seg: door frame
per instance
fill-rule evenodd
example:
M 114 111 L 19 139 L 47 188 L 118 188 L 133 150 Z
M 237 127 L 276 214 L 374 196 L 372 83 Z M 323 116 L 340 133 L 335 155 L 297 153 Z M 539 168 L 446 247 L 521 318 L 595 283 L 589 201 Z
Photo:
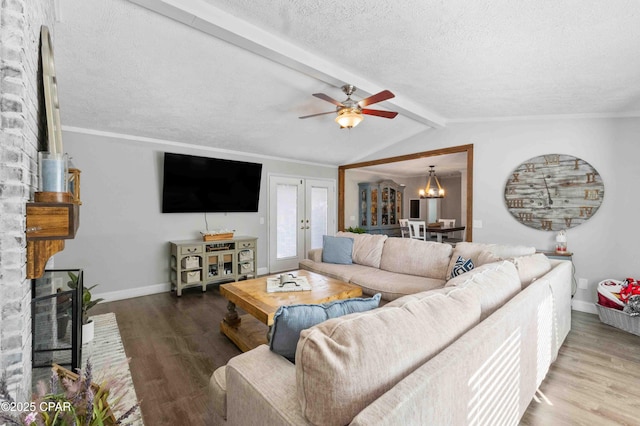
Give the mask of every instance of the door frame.
M 336 198 L 337 184 L 336 179 L 319 177 L 295 175 L 279 173 L 268 173 L 267 178 L 267 210 L 268 214 L 267 229 L 267 269 L 269 274 L 273 273 L 271 270 L 272 240 L 275 236 L 276 230 L 272 229 L 271 204 L 272 200 L 271 187 L 272 178 L 298 179 L 302 181 L 302 196 L 306 197 L 307 181 L 317 181 L 329 183 L 334 189 L 333 194 L 329 194 L 329 199 L 333 198 L 331 206 L 329 206 L 330 212 L 333 216 L 333 223 L 328 225 L 328 234 L 334 234 L 337 230 L 337 224 L 339 220 L 337 217 L 337 205 Z M 306 250 L 307 245 L 306 238 L 303 238 L 303 250 Z M 303 202 L 303 208 L 306 209 L 307 201 L 306 198 Z M 302 254 L 302 259 L 306 257 L 306 252 Z
M 469 144 L 459 146 L 444 148 L 399 156 L 343 165 L 339 166 L 338 171 L 338 230 L 344 230 L 345 224 L 345 170 L 377 165 L 385 164 L 441 155 L 457 153 L 466 153 L 467 160 L 466 177 L 466 241 L 472 241 L 473 225 L 473 144 Z

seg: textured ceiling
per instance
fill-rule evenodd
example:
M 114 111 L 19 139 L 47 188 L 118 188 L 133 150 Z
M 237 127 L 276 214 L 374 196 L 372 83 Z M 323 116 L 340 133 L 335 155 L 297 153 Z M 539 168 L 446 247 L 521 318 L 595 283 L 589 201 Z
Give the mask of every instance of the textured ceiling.
M 55 25 L 54 40 L 63 125 L 334 165 L 351 163 L 419 133 L 452 121 L 547 115 L 640 115 L 640 1 L 557 1 L 459 0 L 394 2 L 354 0 L 347 2 L 325 1 L 171 0 L 67 0 L 61 3 L 61 20 Z M 363 97 L 382 89 L 392 90 L 398 97 L 376 106 L 401 112 L 393 121 L 370 116 L 354 130 L 340 130 L 329 115 L 299 121 L 298 116 L 333 110 L 332 105 L 310 95 L 319 91 L 340 100 L 345 98 L 338 87 L 345 82 L 357 85 Z

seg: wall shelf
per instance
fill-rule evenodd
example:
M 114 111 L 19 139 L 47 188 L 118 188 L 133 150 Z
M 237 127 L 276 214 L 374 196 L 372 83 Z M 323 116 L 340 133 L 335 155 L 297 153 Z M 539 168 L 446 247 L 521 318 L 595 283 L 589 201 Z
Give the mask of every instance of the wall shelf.
M 51 256 L 64 249 L 65 240 L 74 238 L 79 226 L 79 205 L 73 202 L 74 197 L 71 193 L 61 192 L 35 192 L 35 202 L 27 202 L 26 209 L 27 270 L 27 278 L 31 279 L 40 278 L 43 274 L 46 263 Z

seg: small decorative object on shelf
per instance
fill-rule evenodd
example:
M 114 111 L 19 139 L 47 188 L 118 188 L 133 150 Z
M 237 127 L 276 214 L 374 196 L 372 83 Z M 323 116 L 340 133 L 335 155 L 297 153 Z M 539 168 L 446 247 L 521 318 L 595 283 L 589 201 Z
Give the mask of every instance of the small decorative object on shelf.
M 220 230 L 206 231 L 201 232 L 203 237 L 203 241 L 212 241 L 232 239 L 234 235 L 234 230 L 222 229 L 218 229 Z
M 562 230 L 557 234 L 556 239 L 556 253 L 559 254 L 565 254 L 567 251 L 567 240 L 566 231 Z
M 81 171 L 76 168 L 68 168 L 68 191 L 72 196 L 72 201 L 74 204 L 81 205 L 82 203 L 80 199 L 80 175 Z

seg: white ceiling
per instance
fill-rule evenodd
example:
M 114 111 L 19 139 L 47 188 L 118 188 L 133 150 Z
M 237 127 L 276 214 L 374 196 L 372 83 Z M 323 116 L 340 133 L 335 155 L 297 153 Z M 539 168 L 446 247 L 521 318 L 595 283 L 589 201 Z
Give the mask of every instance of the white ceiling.
M 319 1 L 185 0 L 60 0 L 60 14 L 53 37 L 63 125 L 333 165 L 352 163 L 417 134 L 456 121 L 559 115 L 640 115 L 640 2 L 633 0 L 535 0 L 523 1 L 495 0 Z M 374 106 L 401 112 L 394 120 L 368 116 L 356 129 L 340 131 L 331 114 L 299 121 L 298 116 L 333 110 L 334 106 L 310 95 L 319 91 L 339 100 L 346 98 L 338 88 L 346 82 L 360 87 L 355 99 L 389 88 L 397 98 Z

